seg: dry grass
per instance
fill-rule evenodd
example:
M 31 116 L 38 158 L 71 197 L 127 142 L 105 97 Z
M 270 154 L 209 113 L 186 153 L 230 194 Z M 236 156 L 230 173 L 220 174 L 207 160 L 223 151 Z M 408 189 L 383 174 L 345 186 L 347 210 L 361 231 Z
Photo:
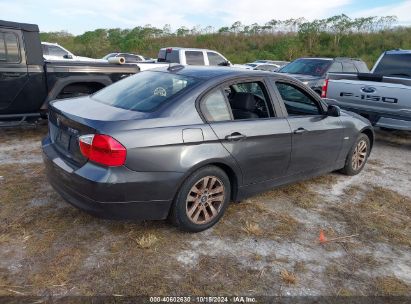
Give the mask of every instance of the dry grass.
M 257 236 L 263 238 L 268 238 L 273 239 L 284 238 L 293 239 L 300 227 L 300 223 L 294 218 L 287 213 L 272 211 L 263 204 L 252 199 L 240 204 L 233 204 L 229 206 L 222 222 L 218 224 L 214 230 L 216 234 L 222 237 L 229 237 L 236 239 L 246 236 Z
M 297 279 L 294 273 L 288 271 L 284 269 L 280 271 L 280 276 L 282 280 L 282 281 L 290 285 L 296 284 L 297 283 Z
M 307 209 L 309 208 L 316 207 L 321 200 L 321 196 L 313 189 L 317 186 L 324 186 L 330 188 L 337 182 L 337 178 L 334 174 L 329 174 L 302 182 L 296 183 L 281 187 L 271 191 L 266 192 L 260 195 L 256 196 L 255 200 L 273 200 L 284 199 L 289 200 L 295 205 L 301 208 Z
M 260 236 L 264 233 L 263 232 L 259 225 L 257 223 L 253 223 L 248 221 L 246 221 L 244 227 L 241 229 L 244 231 L 249 235 Z
M 137 243 L 140 248 L 147 249 L 151 248 L 160 240 L 153 234 L 147 234 L 149 235 L 144 235 L 136 240 Z
M 409 296 L 411 292 L 411 286 L 407 284 L 403 281 L 393 276 L 385 276 L 383 277 L 379 277 L 375 279 L 375 283 L 376 293 L 377 295 L 390 296 Z
M 202 243 L 218 236 L 233 243 L 246 239 L 251 242 L 284 245 L 296 243 L 310 246 L 304 238 L 310 232 L 285 209 L 276 210 L 275 206 L 283 201 L 290 202 L 295 206 L 305 208 L 304 213 L 319 212 L 314 208 L 323 198 L 314 190 L 317 185 L 331 188 L 339 177 L 333 174 L 271 191 L 240 204 L 230 205 L 222 221 L 211 230 L 197 234 L 183 233 L 163 222 L 106 221 L 90 216 L 68 205 L 48 186 L 42 164 L 11 164 L 0 164 L 0 295 L 14 295 L 19 293 L 28 295 L 61 294 L 96 295 L 179 295 L 183 294 L 200 295 L 230 295 L 234 294 L 275 295 L 281 294 L 284 283 L 291 289 L 303 287 L 310 278 L 312 268 L 320 266 L 313 260 L 296 261 L 295 256 L 276 252 L 276 246 L 269 255 L 251 250 L 245 254 L 233 246 L 232 251 L 219 255 L 209 254 L 206 248 L 192 266 L 188 267 L 178 261 L 176 255 L 187 250 L 194 251 L 193 242 Z M 359 295 L 354 286 L 366 294 L 410 294 L 409 286 L 394 277 L 382 277 L 374 279 L 366 274 L 381 266 L 381 261 L 375 259 L 373 254 L 359 254 L 354 251 L 377 241 L 383 241 L 392 246 L 398 244 L 407 245 L 409 241 L 409 201 L 386 189 L 370 188 L 367 194 L 355 204 L 343 204 L 336 207 L 324 207 L 324 218 L 331 222 L 337 220 L 352 231 L 360 233 L 362 239 L 355 239 L 355 244 L 329 244 L 317 247 L 323 251 L 325 246 L 328 253 L 339 250 L 347 254 L 324 266 L 334 294 L 345 295 Z M 18 142 L 20 137 L 37 141 L 46 133 L 45 127 L 40 129 L 0 132 L 0 143 Z M 364 186 L 345 191 L 345 196 L 356 195 L 364 190 Z M 326 230 L 327 238 L 337 234 L 331 227 Z M 25 155 L 16 156 L 23 159 Z
M 347 223 L 351 234 L 359 233 L 361 239 L 365 242 L 386 242 L 392 244 L 411 246 L 411 228 L 409 224 L 411 219 L 411 199 L 403 196 L 393 191 L 380 187 L 372 187 L 364 196 L 360 202 L 356 204 L 348 203 L 330 209 L 330 216 L 336 216 Z

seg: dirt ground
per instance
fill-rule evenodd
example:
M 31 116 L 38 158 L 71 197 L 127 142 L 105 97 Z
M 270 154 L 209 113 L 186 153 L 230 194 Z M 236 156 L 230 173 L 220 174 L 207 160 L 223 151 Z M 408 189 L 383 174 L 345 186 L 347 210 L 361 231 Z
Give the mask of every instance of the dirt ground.
M 88 215 L 68 205 L 53 190 L 46 181 L 40 153 L 40 139 L 46 134 L 45 126 L 34 129 L 0 130 L 0 295 L 125 295 L 388 295 L 411 295 L 411 133 L 377 131 L 377 140 L 368 165 L 360 175 L 349 177 L 335 173 L 261 194 L 238 204 L 232 204 L 219 224 L 205 232 L 194 234 L 183 233 L 163 222 L 142 222 L 102 220 Z M 323 244 L 318 241 L 321 228 L 329 241 Z

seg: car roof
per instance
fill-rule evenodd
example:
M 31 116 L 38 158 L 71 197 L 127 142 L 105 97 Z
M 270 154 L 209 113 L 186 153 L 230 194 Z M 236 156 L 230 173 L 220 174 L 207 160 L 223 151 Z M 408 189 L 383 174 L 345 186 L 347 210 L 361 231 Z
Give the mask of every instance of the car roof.
M 46 45 L 48 45 L 61 46 L 57 43 L 45 42 L 41 42 L 41 44 Z
M 19 29 L 24 31 L 33 32 L 39 32 L 39 30 L 38 25 L 34 24 L 23 23 L 13 22 L 2 20 L 0 20 L 0 27 L 4 27 L 8 28 Z
M 165 47 L 160 49 L 161 50 L 171 49 L 174 50 L 187 50 L 200 51 L 204 51 L 217 52 L 218 54 L 218 51 L 209 49 L 201 48 L 193 48 L 177 47 Z
M 395 50 L 391 50 L 384 52 L 387 54 L 394 55 L 407 54 L 411 54 L 411 50 L 407 50 L 397 49 Z
M 343 62 L 346 61 L 361 61 L 363 60 L 358 58 L 340 57 L 333 58 L 325 57 L 302 57 L 295 60 L 302 59 L 313 59 L 333 61 Z
M 231 67 L 209 66 L 185 66 L 180 65 L 176 66 L 173 66 L 177 69 L 173 72 L 168 70 L 168 68 L 159 68 L 155 69 L 156 71 L 165 72 L 175 73 L 179 75 L 200 78 L 205 79 L 209 79 L 213 78 L 220 77 L 254 76 L 262 76 L 273 75 L 273 73 L 271 72 L 262 71 Z

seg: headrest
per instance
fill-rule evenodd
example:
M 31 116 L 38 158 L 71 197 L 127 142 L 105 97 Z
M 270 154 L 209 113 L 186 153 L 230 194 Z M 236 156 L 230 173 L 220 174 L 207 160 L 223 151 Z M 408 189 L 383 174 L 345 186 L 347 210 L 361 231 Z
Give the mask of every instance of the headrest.
M 253 94 L 251 93 L 242 92 L 238 92 L 233 96 L 232 103 L 232 108 L 235 109 L 239 109 L 249 111 L 254 111 L 256 107 L 256 102 Z

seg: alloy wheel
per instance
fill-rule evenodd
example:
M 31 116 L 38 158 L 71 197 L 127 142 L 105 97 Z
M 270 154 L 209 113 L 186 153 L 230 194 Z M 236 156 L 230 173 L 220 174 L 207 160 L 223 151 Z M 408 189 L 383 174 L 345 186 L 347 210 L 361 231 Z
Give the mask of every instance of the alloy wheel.
M 225 191 L 224 186 L 220 179 L 214 176 L 206 176 L 197 181 L 192 187 L 187 195 L 186 204 L 186 213 L 191 222 L 198 224 L 206 224 L 215 218 L 220 212 L 225 200 Z
M 367 144 L 365 140 L 360 140 L 356 146 L 352 157 L 352 169 L 356 171 L 360 169 L 365 163 L 367 155 Z

